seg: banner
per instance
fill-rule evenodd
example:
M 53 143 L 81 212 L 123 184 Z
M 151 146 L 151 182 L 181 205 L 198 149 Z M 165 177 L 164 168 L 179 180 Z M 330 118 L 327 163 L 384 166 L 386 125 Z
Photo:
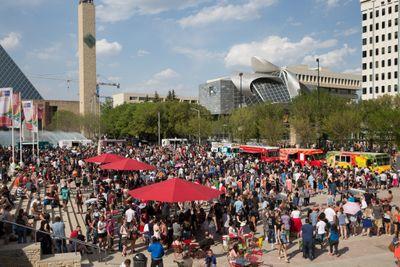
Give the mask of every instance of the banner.
M 33 129 L 33 125 L 34 109 L 33 102 L 32 100 L 28 100 L 26 101 L 22 101 L 23 114 L 24 118 L 25 127 L 28 131 L 32 131 Z
M 38 115 L 39 117 L 38 110 L 38 106 L 34 104 L 33 105 L 33 111 L 32 124 L 32 128 L 33 132 L 38 133 Z
M 14 128 L 20 128 L 20 123 L 22 114 L 21 109 L 21 104 L 20 93 L 14 93 L 13 96 L 13 124 Z
M 12 126 L 12 109 L 11 105 L 12 101 L 11 97 L 12 95 L 12 88 L 0 88 L 0 127 L 8 127 Z

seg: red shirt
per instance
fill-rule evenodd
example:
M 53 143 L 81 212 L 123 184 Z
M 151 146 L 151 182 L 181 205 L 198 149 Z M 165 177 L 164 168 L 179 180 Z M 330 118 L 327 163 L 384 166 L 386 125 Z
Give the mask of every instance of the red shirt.
M 79 234 L 78 230 L 73 230 L 70 235 L 70 238 L 72 238 L 76 239 L 78 236 L 78 232 Z

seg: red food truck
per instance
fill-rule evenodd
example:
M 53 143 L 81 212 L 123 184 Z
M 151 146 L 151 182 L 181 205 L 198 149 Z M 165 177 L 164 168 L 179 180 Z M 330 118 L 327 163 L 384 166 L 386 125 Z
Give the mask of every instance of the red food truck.
M 240 145 L 239 148 L 239 153 L 242 154 L 252 154 L 256 156 L 263 162 L 272 162 L 279 161 L 280 157 L 279 156 L 279 147 L 262 146 L 250 145 Z
M 322 165 L 326 162 L 325 158 L 325 154 L 323 150 L 319 149 L 315 149 L 295 148 L 281 148 L 279 151 L 280 156 L 280 160 L 286 162 L 294 161 L 294 162 L 302 165 L 303 166 L 305 165 L 316 166 L 320 167 Z

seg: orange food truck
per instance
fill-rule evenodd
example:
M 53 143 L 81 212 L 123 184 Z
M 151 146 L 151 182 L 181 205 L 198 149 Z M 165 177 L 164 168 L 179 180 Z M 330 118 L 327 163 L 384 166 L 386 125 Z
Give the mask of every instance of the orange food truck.
M 279 151 L 280 156 L 280 160 L 286 162 L 293 161 L 298 164 L 301 164 L 302 166 L 307 165 L 320 167 L 322 165 L 326 162 L 325 157 L 323 150 L 319 149 L 315 149 L 293 148 L 281 148 Z
M 263 162 L 272 162 L 279 161 L 279 147 L 262 146 L 250 145 L 240 145 L 239 148 L 239 153 L 242 154 L 253 154 L 257 156 Z

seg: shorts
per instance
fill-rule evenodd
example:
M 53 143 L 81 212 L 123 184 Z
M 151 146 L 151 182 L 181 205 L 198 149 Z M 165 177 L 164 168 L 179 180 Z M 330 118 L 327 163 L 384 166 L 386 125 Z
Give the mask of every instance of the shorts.
M 106 231 L 105 233 L 98 233 L 98 237 L 101 238 L 105 238 L 107 235 Z
M 381 228 L 383 226 L 382 219 L 376 219 L 374 220 L 374 224 L 377 228 Z
M 65 205 L 69 204 L 68 203 L 68 199 L 64 199 L 62 200 Z
M 386 223 L 390 223 L 391 220 L 388 218 L 383 218 L 383 222 Z

